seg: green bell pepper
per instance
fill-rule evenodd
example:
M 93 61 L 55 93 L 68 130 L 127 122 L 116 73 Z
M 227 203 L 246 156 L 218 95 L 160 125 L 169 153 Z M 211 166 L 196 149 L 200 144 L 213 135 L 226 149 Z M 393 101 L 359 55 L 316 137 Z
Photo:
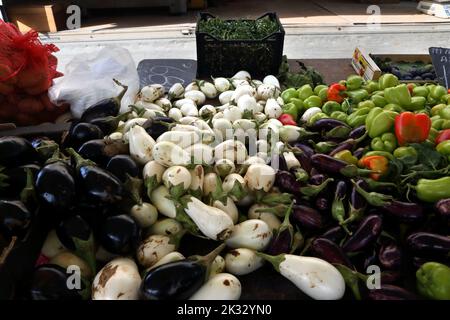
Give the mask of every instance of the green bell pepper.
M 426 262 L 416 271 L 417 287 L 419 293 L 428 298 L 436 300 L 450 300 L 450 268 L 443 264 L 436 262 Z
M 364 80 L 361 76 L 357 75 L 351 75 L 347 77 L 346 84 L 347 90 L 351 90 L 349 91 L 360 89 L 364 82 Z
M 435 116 L 440 114 L 438 113 L 443 109 L 447 107 L 447 105 L 445 104 L 440 104 L 433 106 L 431 109 L 431 116 Z
M 317 95 L 318 96 L 320 97 L 322 101 L 327 101 L 328 97 L 328 87 L 321 89 Z
M 369 108 L 371 109 L 377 106 L 375 104 L 373 101 L 369 100 L 364 100 L 366 101 L 362 101 L 358 103 L 357 107 L 360 108 Z
M 323 104 L 322 109 L 323 112 L 329 115 L 333 112 L 336 111 L 342 111 L 341 105 L 338 102 L 334 101 L 328 101 Z
M 436 147 L 436 150 L 441 154 L 445 156 L 449 156 L 450 154 L 450 140 L 440 142 Z
M 372 93 L 379 90 L 379 86 L 378 82 L 371 80 L 369 80 L 364 87 L 369 93 Z
M 435 99 L 430 96 L 432 95 L 428 95 L 427 100 L 427 104 L 430 105 L 434 105 L 438 104 L 438 100 Z
M 372 150 L 376 151 L 380 151 L 393 152 L 397 146 L 397 142 L 395 134 L 388 132 L 387 132 L 378 137 L 373 138 L 371 142 L 371 146 Z
M 306 84 L 304 85 L 298 89 L 297 88 L 298 98 L 304 100 L 309 97 L 313 95 L 314 93 L 312 88 L 310 84 Z
M 372 95 L 370 99 L 374 103 L 376 107 L 380 107 L 382 108 L 387 104 L 388 104 L 386 100 L 383 96 L 376 94 L 377 95 Z
M 345 112 L 341 111 L 335 111 L 330 114 L 330 116 L 333 120 L 334 119 L 344 122 L 346 122 L 348 116 Z
M 283 106 L 282 109 L 283 114 L 287 114 L 291 115 L 294 121 L 297 121 L 299 114 L 298 109 L 295 104 L 291 102 L 292 103 L 288 103 Z
M 298 98 L 292 98 L 290 101 L 290 103 L 292 103 L 296 106 L 297 110 L 297 111 L 299 115 L 303 113 L 305 109 L 303 102 L 304 101 Z
M 404 111 L 399 105 L 391 103 L 388 104 L 383 107 L 384 110 L 386 110 L 392 111 L 400 113 Z
M 314 89 L 313 91 L 315 95 L 319 95 L 320 92 L 324 89 L 328 89 L 328 86 L 321 84 L 322 85 L 317 85 Z
M 365 123 L 367 116 L 371 109 L 367 107 L 365 108 L 359 108 L 357 109 L 347 117 L 347 124 L 351 126 L 352 127 L 357 127 L 365 124 Z
M 447 95 L 443 95 L 440 99 L 440 102 L 448 105 L 449 103 L 450 105 L 450 94 L 445 94 Z
M 407 106 L 411 104 L 411 96 L 409 90 L 406 85 L 407 84 L 401 84 L 394 87 L 388 88 L 385 89 L 385 94 L 384 96 L 388 103 L 393 103 L 398 105 L 402 107 Z
M 384 110 L 380 108 L 376 107 L 371 110 L 367 116 L 365 123 L 366 125 L 366 129 L 370 137 L 374 138 L 383 134 L 384 133 L 392 131 L 394 124 L 395 118 L 398 113 L 394 112 L 395 111 Z
M 362 101 L 367 99 L 369 95 L 366 89 L 357 89 L 357 90 L 349 91 L 346 92 L 348 96 L 352 101 L 352 102 L 356 104 Z
M 432 122 L 432 128 L 436 129 L 437 130 L 441 130 L 450 129 L 450 120 L 447 120 L 445 119 L 440 118 Z
M 337 159 L 339 159 L 351 164 L 356 165 L 357 165 L 358 161 L 358 159 L 348 150 L 342 150 L 334 155 L 333 157 Z
M 406 110 L 409 111 L 417 111 L 423 109 L 424 109 L 426 102 L 426 98 L 421 96 L 415 96 L 411 97 L 411 103 L 408 105 L 401 106 Z
M 303 101 L 304 107 L 307 109 L 314 107 L 321 107 L 323 103 L 321 98 L 320 97 L 315 95 L 311 95 Z
M 417 162 L 418 158 L 418 154 L 416 150 L 412 147 L 406 146 L 402 146 L 404 147 L 399 147 L 394 150 L 393 154 L 395 158 L 402 160 L 408 163 L 409 164 L 413 165 Z
M 399 84 L 399 80 L 395 75 L 391 74 L 387 73 L 389 74 L 384 74 L 380 77 L 378 81 L 380 89 L 383 90 L 387 88 L 394 87 L 398 85 Z
M 440 85 L 437 85 L 430 89 L 430 95 L 433 99 L 437 100 L 440 100 L 440 98 L 448 93 L 446 88 Z
M 320 119 L 329 118 L 329 116 L 327 114 L 320 112 L 315 114 L 309 119 L 308 124 L 312 125 L 313 124 Z
M 423 86 L 416 86 L 413 90 L 413 96 L 420 96 L 426 98 L 429 94 L 429 89 L 427 87 Z
M 298 98 L 298 93 L 296 89 L 294 88 L 289 88 L 285 90 L 281 93 L 281 98 L 283 99 L 284 103 L 288 103 L 290 102 L 292 98 Z
M 440 110 L 439 112 L 439 116 L 443 119 L 450 120 L 450 106 L 446 106 L 446 107 Z

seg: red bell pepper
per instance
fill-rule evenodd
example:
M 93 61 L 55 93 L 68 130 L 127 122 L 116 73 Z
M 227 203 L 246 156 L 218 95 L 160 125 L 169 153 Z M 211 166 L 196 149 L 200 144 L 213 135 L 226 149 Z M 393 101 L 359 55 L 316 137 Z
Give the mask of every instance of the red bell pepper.
M 373 155 L 375 156 L 365 156 L 359 160 L 358 164 L 361 166 L 371 170 L 376 171 L 376 172 L 370 174 L 370 177 L 374 180 L 379 180 L 380 177 L 388 172 L 389 166 L 389 161 L 386 157 L 378 155 Z
M 297 126 L 297 124 L 292 115 L 288 114 L 283 114 L 277 119 L 284 125 L 293 125 Z
M 400 146 L 409 143 L 420 143 L 424 141 L 428 138 L 431 126 L 431 120 L 429 116 L 423 113 L 415 114 L 411 112 L 404 112 L 396 116 L 395 121 L 395 132 L 397 140 Z
M 328 101 L 334 101 L 340 103 L 343 101 L 345 96 L 346 96 L 345 92 L 347 89 L 345 85 L 338 83 L 334 83 L 328 87 L 327 96 Z
M 445 129 L 447 130 L 440 131 L 438 135 L 436 136 L 435 143 L 437 145 L 442 142 L 445 141 L 450 140 L 450 129 Z

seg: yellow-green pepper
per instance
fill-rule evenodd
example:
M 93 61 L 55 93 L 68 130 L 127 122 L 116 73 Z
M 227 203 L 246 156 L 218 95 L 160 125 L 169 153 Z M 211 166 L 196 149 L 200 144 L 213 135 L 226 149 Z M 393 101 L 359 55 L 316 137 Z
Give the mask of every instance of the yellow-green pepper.
M 450 106 L 446 106 L 446 107 L 440 110 L 439 112 L 439 116 L 443 119 L 450 120 Z
M 407 84 L 401 84 L 394 87 L 388 88 L 385 89 L 385 93 L 384 96 L 388 103 L 391 103 L 396 104 L 402 107 L 407 106 L 411 104 L 411 96 L 409 90 L 406 85 Z
M 400 113 L 404 111 L 403 108 L 402 108 L 398 105 L 396 104 L 390 103 L 386 105 L 382 108 L 385 110 L 393 111 L 396 112 Z
M 384 90 L 384 89 L 397 86 L 399 84 L 399 80 L 395 75 L 387 73 L 388 74 L 384 74 L 379 78 L 378 82 L 380 89 L 380 90 Z
M 372 93 L 379 90 L 379 86 L 378 82 L 371 80 L 370 80 L 365 84 L 364 89 L 365 89 L 370 93 Z
M 375 104 L 373 101 L 369 100 L 364 100 L 366 101 L 362 101 L 358 103 L 357 107 L 360 108 L 366 108 L 366 107 L 371 109 L 377 106 Z
M 439 300 L 450 300 L 450 268 L 443 264 L 436 262 L 426 262 L 417 270 L 416 274 L 417 284 L 417 288 L 420 294 L 430 299 Z
M 334 155 L 334 158 L 342 160 L 350 164 L 357 165 L 358 161 L 358 159 L 348 150 L 342 150 Z
M 327 114 L 320 112 L 315 114 L 309 119 L 308 123 L 311 125 L 313 124 L 320 119 L 329 118 L 329 116 Z
M 305 109 L 303 102 L 304 101 L 298 98 L 292 98 L 290 101 L 290 103 L 292 103 L 296 106 L 297 110 L 297 111 L 299 115 L 303 113 Z
M 314 91 L 313 89 L 314 94 L 319 96 L 319 93 L 324 89 L 328 89 L 328 86 L 321 84 L 322 85 L 317 85 L 314 89 Z
M 298 98 L 304 100 L 313 95 L 314 93 L 312 88 L 310 84 L 306 84 L 304 85 L 298 89 L 297 88 Z
M 372 95 L 370 99 L 374 103 L 376 107 L 383 107 L 387 104 L 388 104 L 386 100 L 383 96 L 376 94 L 377 95 Z
M 322 99 L 318 96 L 314 95 L 312 95 L 303 100 L 303 104 L 306 109 L 308 109 L 314 107 L 321 107 L 323 102 L 322 103 Z
M 349 91 L 346 92 L 348 96 L 352 101 L 352 102 L 356 104 L 362 101 L 367 99 L 369 95 L 366 89 L 357 89 L 357 90 Z
M 417 111 L 423 109 L 424 109 L 426 102 L 426 98 L 421 96 L 415 96 L 411 97 L 411 103 L 408 105 L 401 106 L 406 110 L 409 111 Z
M 384 110 L 380 108 L 376 107 L 371 109 L 365 121 L 366 129 L 370 137 L 374 138 L 383 134 L 384 133 L 392 131 L 394 124 L 395 118 L 398 113 L 394 112 L 395 111 Z
M 344 122 L 346 122 L 348 116 L 345 112 L 339 111 L 335 111 L 330 114 L 330 116 L 333 120 L 334 119 Z
M 436 150 L 441 154 L 447 156 L 449 156 L 450 154 L 450 140 L 440 142 L 436 147 Z
M 431 115 L 434 116 L 439 115 L 439 112 L 443 109 L 447 107 L 447 105 L 445 104 L 440 104 L 433 106 L 431 109 Z
M 328 101 L 323 104 L 322 109 L 323 112 L 329 115 L 333 112 L 336 111 L 342 111 L 341 105 L 338 102 L 334 101 Z
M 423 86 L 415 86 L 417 87 L 413 88 L 413 96 L 420 96 L 426 98 L 429 94 L 429 89 L 427 87 Z
M 289 88 L 285 90 L 281 93 L 281 98 L 283 99 L 284 103 L 288 103 L 292 101 L 290 100 L 293 98 L 298 98 L 298 93 L 296 89 L 294 88 Z
M 436 85 L 430 89 L 430 94 L 431 98 L 435 99 L 436 100 L 440 100 L 440 98 L 448 93 L 446 88 L 440 85 Z
M 351 126 L 352 127 L 357 127 L 365 124 L 367 116 L 371 109 L 372 108 L 365 107 L 367 108 L 359 108 L 348 116 L 347 119 L 347 124 Z
M 371 146 L 372 150 L 376 151 L 380 151 L 393 152 L 397 146 L 397 142 L 395 134 L 388 132 L 387 132 L 378 137 L 373 138 L 371 142 Z
M 328 97 L 328 87 L 324 88 L 322 88 L 317 95 L 318 96 L 320 97 L 322 101 L 327 101 Z
M 414 188 L 416 192 L 417 197 L 421 200 L 427 202 L 436 202 L 442 199 L 450 198 L 450 176 L 446 176 L 438 179 L 419 179 L 416 186 Z
M 413 147 L 407 146 L 402 146 L 404 147 L 399 147 L 394 150 L 393 154 L 395 158 L 405 160 L 410 164 L 412 165 L 416 163 L 418 159 L 418 155 L 417 151 Z
M 357 75 L 351 75 L 347 77 L 346 84 L 347 89 L 353 91 L 351 90 L 355 90 L 360 89 L 364 82 L 364 80 L 361 76 Z
M 290 102 L 292 103 L 288 103 L 284 105 L 283 104 L 282 110 L 283 114 L 287 114 L 291 115 L 294 121 L 297 121 L 299 113 L 298 114 L 298 110 L 294 103 Z

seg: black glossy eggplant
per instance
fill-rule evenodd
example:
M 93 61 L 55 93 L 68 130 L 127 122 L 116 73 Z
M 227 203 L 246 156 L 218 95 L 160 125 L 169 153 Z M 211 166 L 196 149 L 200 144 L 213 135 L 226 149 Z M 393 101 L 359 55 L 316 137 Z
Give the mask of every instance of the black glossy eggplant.
M 373 244 L 376 240 L 380 234 L 382 229 L 382 220 L 380 216 L 376 215 L 369 215 L 362 220 L 359 225 L 357 229 L 348 240 L 344 244 L 342 249 L 346 252 L 355 252 L 363 250 Z
M 328 239 L 319 237 L 319 238 L 314 239 L 311 243 L 310 249 L 313 256 L 324 260 L 332 264 L 337 264 L 344 265 L 350 268 L 353 267 L 351 263 L 348 258 L 342 250 L 337 244 L 332 241 Z
M 25 164 L 29 164 L 38 161 L 39 157 L 36 151 L 33 147 L 31 143 L 27 140 L 21 137 L 11 136 L 7 136 L 3 137 L 0 137 L 0 166 L 17 166 Z
M 205 256 L 193 256 L 183 260 L 167 263 L 147 272 L 142 281 L 140 288 L 140 295 L 142 299 L 149 300 L 184 300 L 190 297 L 204 284 L 207 279 L 208 273 L 208 269 L 214 259 L 223 249 L 225 245 L 224 243 Z
M 82 145 L 88 141 L 102 139 L 105 135 L 99 127 L 93 124 L 81 122 L 74 125 L 69 131 L 68 137 L 66 138 L 65 145 L 77 149 Z
M 281 171 L 289 171 L 285 158 L 283 155 L 279 155 L 278 158 L 278 170 Z
M 64 161 L 58 161 L 45 165 L 37 174 L 36 183 L 36 191 L 41 203 L 59 212 L 65 212 L 73 205 L 76 198 L 76 186 L 72 168 L 67 165 Z
M 0 200 L 0 234 L 9 239 L 14 236 L 21 238 L 25 235 L 29 228 L 31 224 L 33 217 L 33 213 L 28 210 L 24 203 L 18 200 Z
M 312 147 L 304 143 L 299 142 L 295 142 L 297 143 L 294 143 L 293 147 L 298 149 L 298 151 L 301 151 L 306 157 L 310 157 L 315 153 Z
M 139 167 L 135 161 L 128 155 L 116 155 L 111 158 L 106 166 L 106 170 L 108 171 L 118 178 L 124 183 L 127 181 L 128 177 L 138 177 L 140 173 Z
M 84 158 L 92 161 L 102 166 L 106 166 L 106 165 L 113 156 L 121 154 L 128 154 L 129 150 L 129 146 L 121 141 L 108 141 L 104 139 L 97 139 L 88 141 L 81 145 L 77 152 Z
M 294 175 L 288 171 L 284 171 L 280 170 L 276 172 L 275 186 L 276 186 L 280 188 L 281 190 L 294 194 L 294 195 L 299 193 L 301 185 L 296 179 Z
M 283 221 L 276 233 L 276 234 L 270 243 L 268 248 L 266 252 L 269 254 L 274 256 L 285 253 L 285 254 L 290 253 L 293 245 L 294 239 L 294 228 L 290 222 L 290 218 L 292 211 L 293 203 L 291 203 L 287 210 Z
M 362 268 L 363 270 L 367 270 L 368 267 L 372 265 L 378 265 L 378 261 L 377 250 L 373 249 L 361 253 L 362 257 Z
M 323 218 L 319 212 L 315 209 L 304 205 L 299 205 L 297 204 L 293 206 L 292 219 L 298 226 L 313 230 L 323 229 Z
M 441 216 L 446 218 L 450 218 L 450 199 L 440 199 L 435 205 L 436 210 L 439 214 Z
M 82 300 L 86 288 L 82 280 L 80 282 L 81 287 L 79 289 L 71 288 L 67 284 L 71 282 L 69 278 L 71 275 L 65 269 L 57 265 L 51 264 L 44 264 L 37 267 L 33 274 L 33 275 L 29 291 L 30 298 L 33 300 Z
M 51 158 L 59 149 L 59 144 L 54 141 L 46 137 L 36 137 L 30 141 L 33 147 L 36 151 L 41 162 L 44 162 Z
M 378 252 L 378 260 L 383 268 L 390 270 L 397 270 L 401 267 L 403 256 L 401 249 L 395 242 L 391 241 L 387 241 L 386 243 L 382 244 Z
M 96 201 L 103 203 L 114 203 L 122 199 L 124 191 L 121 181 L 116 177 L 104 169 L 97 166 L 94 162 L 84 159 L 72 149 L 70 148 L 66 151 L 72 156 L 75 161 L 77 175 L 81 185 L 81 189 L 91 201 Z
M 174 123 L 173 119 L 169 117 L 165 117 L 159 116 L 152 119 L 149 119 L 143 126 L 148 134 L 155 140 L 161 135 L 165 132 L 169 131 L 170 127 L 170 124 Z
M 136 221 L 129 216 L 123 214 L 121 215 L 113 216 L 106 218 L 101 228 L 99 239 L 101 245 L 108 251 L 114 254 L 128 255 L 134 252 L 138 245 L 140 237 L 140 229 Z
M 309 174 L 311 174 L 312 165 L 310 160 L 311 156 L 315 153 L 313 149 L 305 144 L 297 143 L 295 145 L 294 143 L 294 154 L 297 159 L 300 163 L 302 168 Z M 295 151 L 296 147 L 297 151 Z
M 408 236 L 407 240 L 407 244 L 410 249 L 414 252 L 419 254 L 442 255 L 442 256 L 450 254 L 450 237 L 445 236 L 437 234 L 426 232 L 417 232 Z
M 0 187 L 2 182 L 5 184 L 5 188 L 2 191 L 2 195 L 9 197 L 18 197 L 21 191 L 25 188 L 27 184 L 27 180 L 28 176 L 27 171 L 29 169 L 34 177 L 36 177 L 41 168 L 38 164 L 29 164 L 21 166 L 6 169 L 0 173 Z M 2 180 L 2 174 L 4 177 Z
M 424 208 L 420 204 L 416 203 L 397 201 L 399 200 L 393 200 L 387 204 L 382 207 L 384 211 L 395 217 L 400 221 L 404 223 L 410 223 L 419 222 L 424 219 Z
M 340 226 L 336 226 L 329 229 L 319 237 L 327 239 L 337 244 L 339 244 L 346 235 L 346 233 Z
M 123 88 L 117 97 L 104 99 L 87 108 L 83 113 L 80 120 L 82 122 L 89 122 L 97 118 L 101 118 L 111 116 L 116 116 L 119 112 L 122 99 L 126 92 L 128 87 L 122 84 L 116 80 L 113 81 Z
M 403 288 L 396 286 L 388 284 L 381 284 L 380 288 L 368 290 L 368 298 L 371 300 L 419 300 L 419 297 L 415 294 Z
M 125 121 L 131 113 L 133 111 L 129 111 L 122 114 L 115 116 L 111 116 L 96 118 L 89 121 L 89 123 L 98 127 L 104 135 L 108 135 L 115 131 L 117 128 L 120 121 Z
M 311 157 L 311 161 L 312 165 L 320 171 L 325 173 L 332 174 L 341 174 L 345 176 L 350 177 L 362 175 L 362 176 L 370 174 L 372 170 L 361 169 L 354 165 L 328 155 L 322 154 L 316 154 Z

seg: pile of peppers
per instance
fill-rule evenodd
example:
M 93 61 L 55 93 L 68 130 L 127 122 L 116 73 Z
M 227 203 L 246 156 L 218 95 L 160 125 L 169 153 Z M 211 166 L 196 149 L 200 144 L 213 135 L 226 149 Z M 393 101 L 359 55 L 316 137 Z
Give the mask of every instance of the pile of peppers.
M 450 91 L 438 84 L 401 83 L 395 75 L 385 73 L 376 81 L 367 81 L 357 75 L 351 75 L 345 80 L 326 86 L 291 88 L 284 91 L 281 95 L 285 103 L 285 112 L 294 114 L 296 123 L 319 135 L 291 146 L 302 163 L 302 168 L 308 168 L 307 158 L 312 159 L 312 173 L 326 174 L 319 182 L 328 184 L 317 192 L 321 195 L 328 191 L 336 196 L 329 200 L 332 215 L 345 233 L 357 233 L 362 228 L 370 229 L 368 219 L 369 212 L 383 218 L 383 230 L 386 223 L 398 233 L 385 232 L 391 240 L 378 236 L 375 247 L 363 245 L 358 249 L 373 250 L 386 250 L 386 255 L 413 264 L 416 271 L 416 285 L 410 290 L 419 294 L 415 297 L 443 300 L 450 300 L 450 184 Z M 354 266 L 345 270 L 347 284 L 353 283 L 363 276 L 362 272 Z M 313 200 L 321 211 L 326 201 L 320 197 L 313 199 L 302 198 L 308 201 Z M 375 256 L 364 258 L 384 264 L 380 252 L 374 252 Z M 401 292 L 391 293 L 390 283 L 382 295 L 385 299 L 392 293 L 391 298 Z M 351 287 L 357 298 L 361 288 Z M 344 185 L 353 191 L 347 194 L 343 191 Z M 388 273 L 399 269 L 384 267 Z M 327 183 L 328 179 L 333 179 L 333 183 Z M 357 200 L 363 200 L 364 206 Z M 342 185 L 342 178 L 347 182 Z

